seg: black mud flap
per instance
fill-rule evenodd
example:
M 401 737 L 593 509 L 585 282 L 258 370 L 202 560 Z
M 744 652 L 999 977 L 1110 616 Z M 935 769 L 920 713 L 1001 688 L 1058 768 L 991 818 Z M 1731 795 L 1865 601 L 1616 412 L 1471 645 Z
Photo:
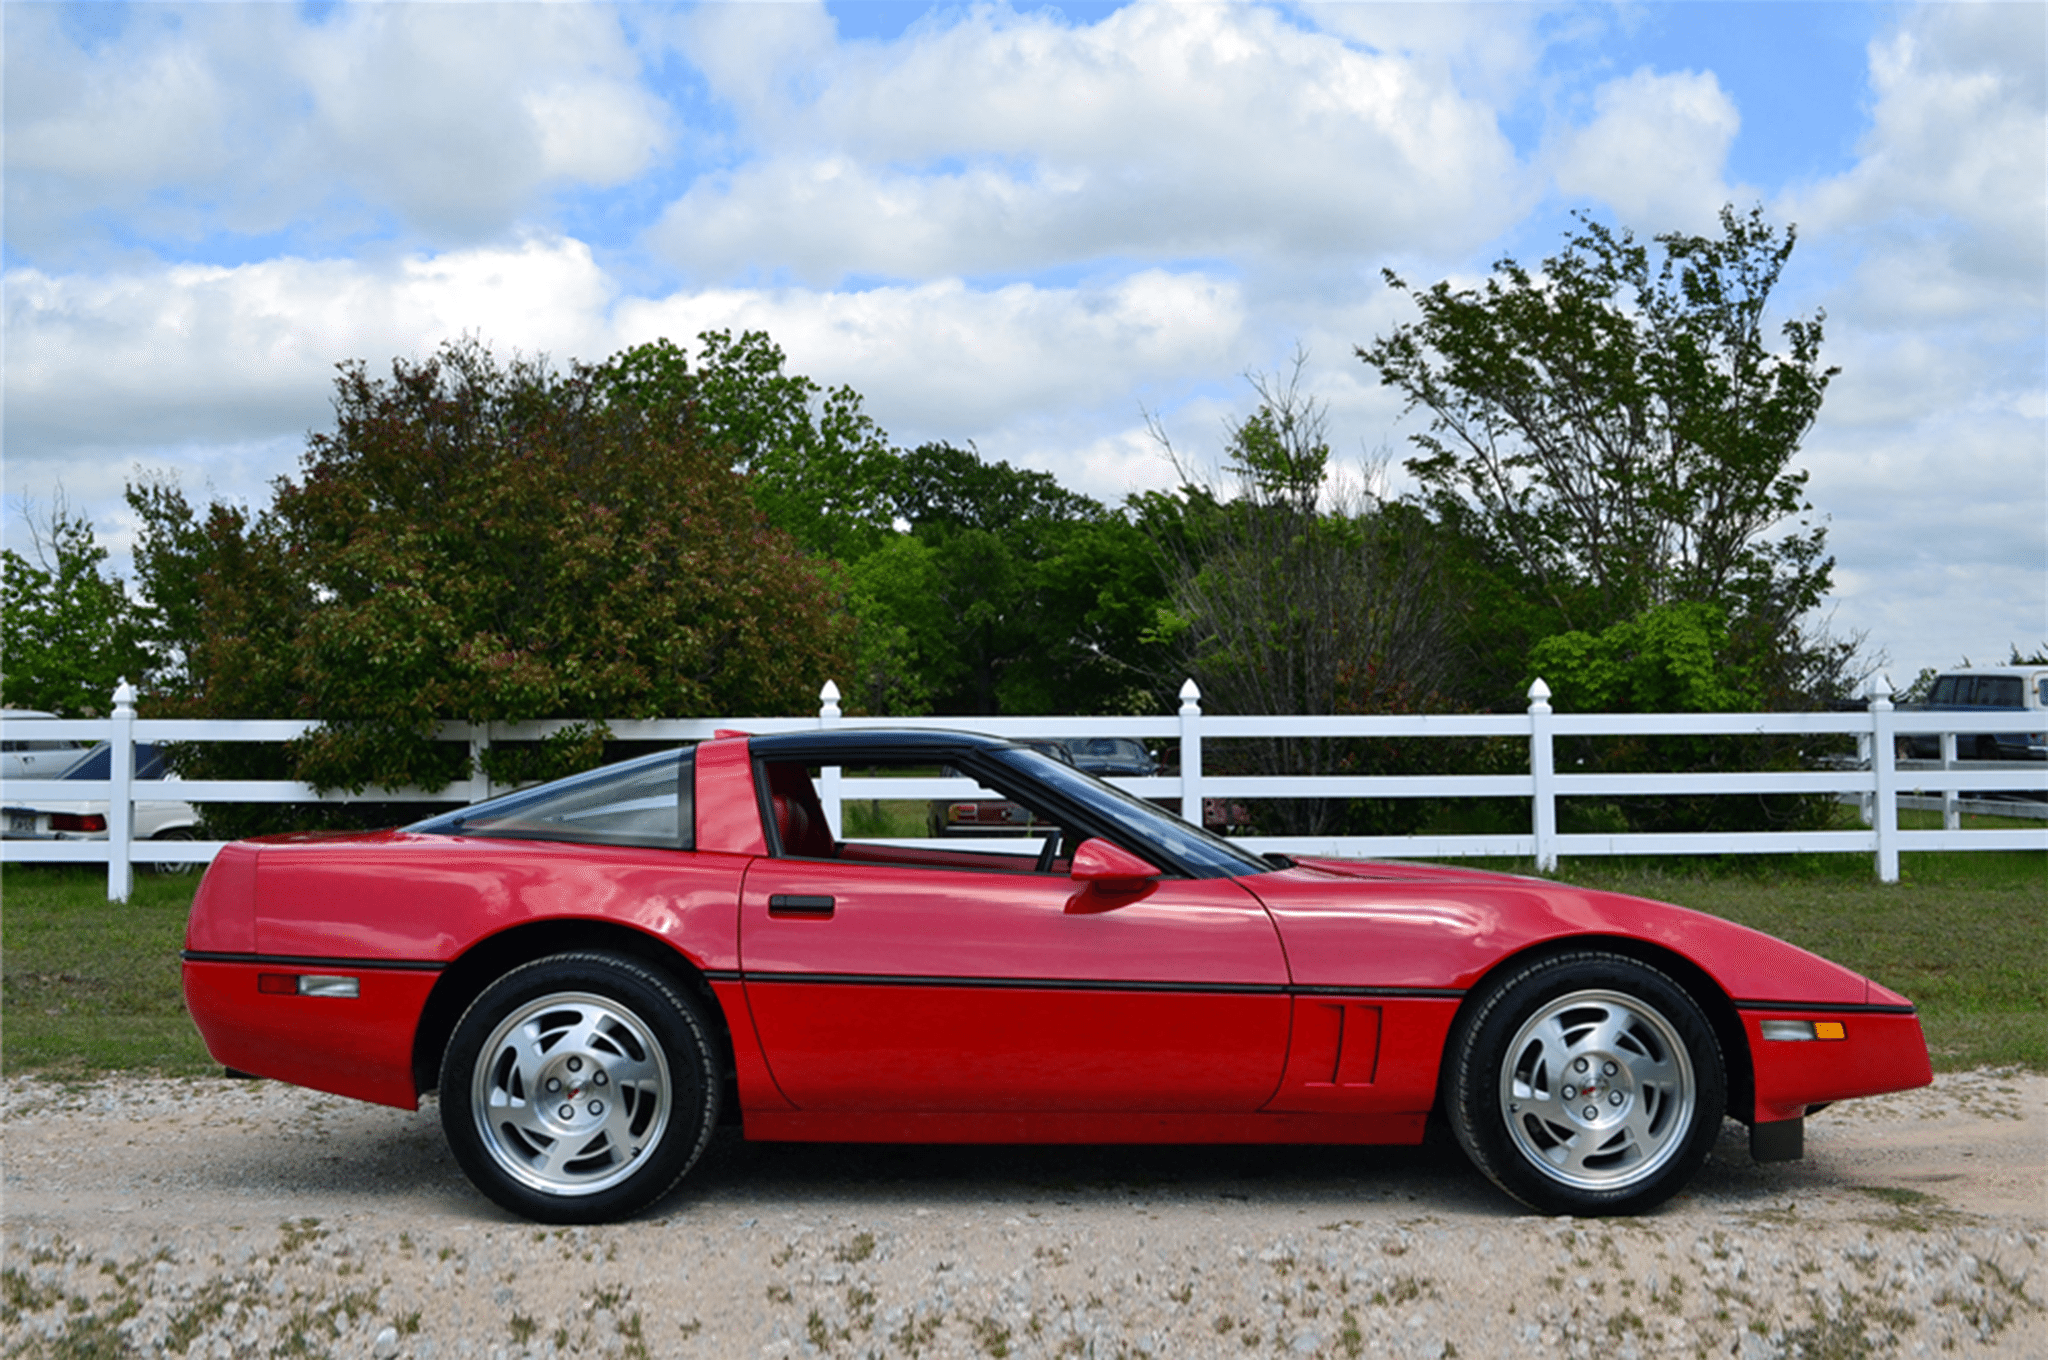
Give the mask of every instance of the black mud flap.
M 1758 1163 L 1793 1161 L 1803 1158 L 1803 1117 L 1788 1120 L 1753 1123 L 1750 1130 L 1750 1149 L 1753 1160 Z

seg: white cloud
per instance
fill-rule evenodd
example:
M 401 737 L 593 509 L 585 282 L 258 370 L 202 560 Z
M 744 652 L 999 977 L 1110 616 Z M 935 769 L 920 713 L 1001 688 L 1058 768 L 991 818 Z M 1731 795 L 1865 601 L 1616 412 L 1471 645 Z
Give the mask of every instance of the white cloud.
M 725 174 L 699 180 L 649 236 L 655 247 L 701 277 L 720 279 L 781 268 L 817 284 L 865 273 L 916 279 L 1026 269 L 1109 257 L 1230 258 L 1246 264 L 1268 255 L 1386 252 L 1423 236 L 1448 249 L 1480 242 L 1509 223 L 1530 193 L 1489 107 L 1462 94 L 1436 61 L 1361 50 L 1262 8 L 1137 4 L 1088 27 L 1069 27 L 1051 16 L 980 7 L 944 26 L 920 25 L 895 42 L 822 48 L 819 29 L 796 14 L 758 31 L 721 11 L 685 40 L 719 95 L 737 107 L 759 155 Z M 781 78 L 798 52 L 808 80 Z
M 388 264 L 282 259 L 239 267 L 173 266 L 119 275 L 60 275 L 31 270 L 12 271 L 6 281 L 6 420 L 10 480 L 18 482 L 39 468 L 60 469 L 84 448 L 129 453 L 195 441 L 257 441 L 324 422 L 335 362 L 359 357 L 378 370 L 394 355 L 423 356 L 444 339 L 475 332 L 500 349 L 582 356 L 600 326 L 612 289 L 580 242 L 534 240 L 515 247 L 478 250 Z
M 1292 8 L 1319 28 L 1373 51 L 1396 53 L 1444 68 L 1455 77 L 1460 88 L 1497 109 L 1509 106 L 1535 79 L 1546 45 L 1543 29 L 1571 23 L 1569 10 L 1555 3 L 1427 4 L 1396 0 L 1392 3 L 1361 3 L 1357 0 L 1313 0 Z
M 2048 163 L 2048 9 L 2037 5 L 1939 5 L 1911 12 L 1897 30 L 1871 44 L 1873 123 L 1854 170 L 1788 199 L 1792 211 L 1818 231 L 1861 236 L 1877 231 L 1910 248 L 1933 238 L 1943 240 L 1947 265 L 1982 288 L 2008 295 L 2015 285 L 2027 290 L 2010 301 L 2039 311 L 2048 267 L 2048 196 L 2043 193 L 2044 169 Z M 1953 313 L 1953 298 L 1937 288 L 1926 297 L 1937 313 Z M 1910 304 L 1914 290 L 1893 302 Z
M 2008 645 L 2033 646 L 2048 637 L 2048 422 L 2044 422 L 2044 275 L 2048 275 L 2048 11 L 2035 5 L 1941 5 L 1912 10 L 1871 45 L 1872 125 L 1849 172 L 1787 194 L 1777 211 L 1802 226 L 1801 252 L 1817 251 L 1837 281 L 1818 300 L 1828 310 L 1829 359 L 1843 368 L 1808 444 L 1816 499 L 1835 514 L 1830 543 L 1845 565 L 1838 588 L 1842 617 L 1895 657 L 1895 680 L 1961 659 L 2002 660 Z
M 787 351 L 791 368 L 831 385 L 847 383 L 863 394 L 871 411 L 899 442 L 969 438 L 1046 411 L 1120 406 L 1123 419 L 1136 414 L 1129 395 L 1151 381 L 1196 371 L 1228 373 L 1244 343 L 1244 303 L 1237 285 L 1201 275 L 1147 270 L 1102 287 L 1045 287 L 1023 284 L 978 291 L 953 280 L 851 292 L 805 290 L 714 290 L 622 304 L 615 311 L 616 332 L 622 345 L 664 335 L 682 342 L 709 328 L 764 329 Z
M 56 6 L 5 6 L 8 241 L 34 258 L 64 257 L 112 215 L 143 237 L 269 232 L 305 225 L 343 234 L 379 226 L 385 215 L 432 241 L 470 241 L 506 232 L 543 191 L 558 184 L 618 184 L 648 166 L 669 140 L 665 106 L 640 85 L 640 65 L 612 10 L 580 6 L 484 5 L 346 6 L 312 23 L 286 5 L 133 6 L 119 35 L 89 50 L 65 32 Z
M 1713 72 L 1660 74 L 1645 68 L 1601 86 L 1594 96 L 1595 115 L 1590 123 L 1562 134 L 1550 154 L 1555 182 L 1564 193 L 1595 198 L 1610 206 L 1622 220 L 1642 225 L 1647 232 L 1712 230 L 1719 208 L 1741 194 L 1722 183 L 1722 172 L 1741 119 Z
M 1201 372 L 1225 380 L 1240 366 L 1246 343 L 1244 301 L 1236 284 L 1202 275 L 1145 270 L 1101 287 L 969 289 L 957 280 L 852 293 L 726 290 L 624 301 L 581 242 L 536 238 L 516 247 L 472 249 L 381 264 L 287 259 L 236 267 L 172 266 L 108 277 L 17 270 L 6 279 L 8 477 L 16 489 L 46 487 L 79 461 L 178 460 L 176 450 L 281 438 L 326 424 L 335 362 L 356 357 L 380 374 L 393 356 L 423 357 L 444 340 L 473 332 L 497 349 L 592 360 L 663 334 L 688 346 L 706 328 L 765 329 L 790 355 L 790 368 L 831 385 L 850 383 L 898 440 L 973 439 L 1056 411 L 1110 411 L 1116 426 L 1136 420 L 1135 392 Z

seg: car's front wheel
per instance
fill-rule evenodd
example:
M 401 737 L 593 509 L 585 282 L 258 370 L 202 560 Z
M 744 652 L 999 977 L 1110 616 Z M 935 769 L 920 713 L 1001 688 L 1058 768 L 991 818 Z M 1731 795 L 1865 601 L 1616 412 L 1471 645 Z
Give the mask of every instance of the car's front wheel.
M 1713 1147 L 1726 1106 L 1725 1064 L 1714 1031 L 1694 999 L 1669 976 L 1635 959 L 1585 950 L 1516 966 L 1492 984 L 1454 1030 L 1446 1056 L 1445 1111 L 1460 1144 L 1478 1168 L 1509 1194 L 1546 1213 L 1589 1216 L 1641 1212 L 1662 1202 L 1688 1183 Z
M 664 974 L 624 955 L 592 952 L 555 955 L 527 964 L 500 977 L 473 1002 L 450 1036 L 440 1073 L 443 1128 L 459 1165 L 485 1195 L 514 1213 L 550 1224 L 604 1222 L 628 1216 L 666 1195 L 699 1158 L 717 1121 L 719 1091 L 711 1032 L 696 1008 Z

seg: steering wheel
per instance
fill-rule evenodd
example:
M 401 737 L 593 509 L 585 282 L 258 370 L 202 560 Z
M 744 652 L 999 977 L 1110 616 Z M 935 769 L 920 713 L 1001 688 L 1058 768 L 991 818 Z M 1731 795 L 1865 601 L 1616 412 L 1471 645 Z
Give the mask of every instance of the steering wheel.
M 1052 872 L 1061 838 L 1061 831 L 1055 830 L 1045 836 L 1042 848 L 1035 863 L 1034 872 L 1040 874 L 1047 874 Z

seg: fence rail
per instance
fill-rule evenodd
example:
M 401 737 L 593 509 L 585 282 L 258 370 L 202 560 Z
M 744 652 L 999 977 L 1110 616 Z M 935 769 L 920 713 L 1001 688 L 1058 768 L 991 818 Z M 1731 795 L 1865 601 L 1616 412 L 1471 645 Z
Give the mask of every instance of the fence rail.
M 2009 712 L 1974 714 L 1896 709 L 1881 689 L 1863 712 L 1794 714 L 1555 714 L 1539 679 L 1526 713 L 1509 715 L 1205 716 L 1193 681 L 1183 686 L 1178 713 L 1160 717 L 855 718 L 842 715 L 837 687 L 827 682 L 816 717 L 614 721 L 607 724 L 613 740 L 696 742 L 727 728 L 763 733 L 860 726 L 972 730 L 1009 738 L 1129 737 L 1177 744 L 1178 774 L 1112 780 L 1142 797 L 1179 801 L 1182 817 L 1199 822 L 1205 799 L 1340 798 L 1527 798 L 1531 806 L 1529 831 L 1504 834 L 1239 837 L 1252 850 L 1339 856 L 1522 857 L 1553 871 L 1562 856 L 1815 852 L 1870 853 L 1880 881 L 1897 882 L 1901 851 L 2048 849 L 2048 827 L 1962 830 L 1959 812 L 1967 796 L 1994 793 L 2048 794 L 2048 767 L 2028 762 L 1958 761 L 1955 737 L 2011 731 L 2022 719 Z M 137 718 L 132 687 L 122 685 L 107 719 L 10 718 L 3 722 L 6 742 L 59 739 L 111 742 L 110 778 L 98 781 L 23 779 L 0 781 L 0 804 L 10 811 L 0 862 L 106 862 L 110 899 L 130 895 L 133 863 L 209 863 L 221 842 L 133 840 L 136 802 L 476 802 L 503 791 L 482 774 L 440 790 L 409 788 L 325 792 L 288 780 L 139 780 L 134 777 L 135 742 L 288 742 L 319 725 L 299 720 L 174 720 Z M 1204 740 L 1307 738 L 1503 738 L 1527 742 L 1527 774 L 1288 777 L 1204 774 Z M 1558 830 L 1559 798 L 1757 794 L 1832 794 L 1861 804 L 1866 826 L 1856 830 L 1713 833 L 1571 833 Z M 1827 770 L 1694 773 L 1559 773 L 1554 760 L 1558 737 L 1830 735 L 1856 738 L 1859 756 Z M 988 797 L 969 779 L 896 780 L 854 777 L 827 770 L 819 788 L 836 836 L 844 799 Z M 98 839 L 15 839 L 13 811 L 53 801 L 107 803 L 107 832 Z M 495 741 L 536 741 L 568 723 L 448 724 L 439 739 L 468 743 L 473 757 Z M 1942 830 L 1901 830 L 1900 802 L 1924 806 L 1932 795 L 1946 814 Z M 1939 735 L 1941 759 L 1909 762 L 1896 755 L 1902 735 Z

